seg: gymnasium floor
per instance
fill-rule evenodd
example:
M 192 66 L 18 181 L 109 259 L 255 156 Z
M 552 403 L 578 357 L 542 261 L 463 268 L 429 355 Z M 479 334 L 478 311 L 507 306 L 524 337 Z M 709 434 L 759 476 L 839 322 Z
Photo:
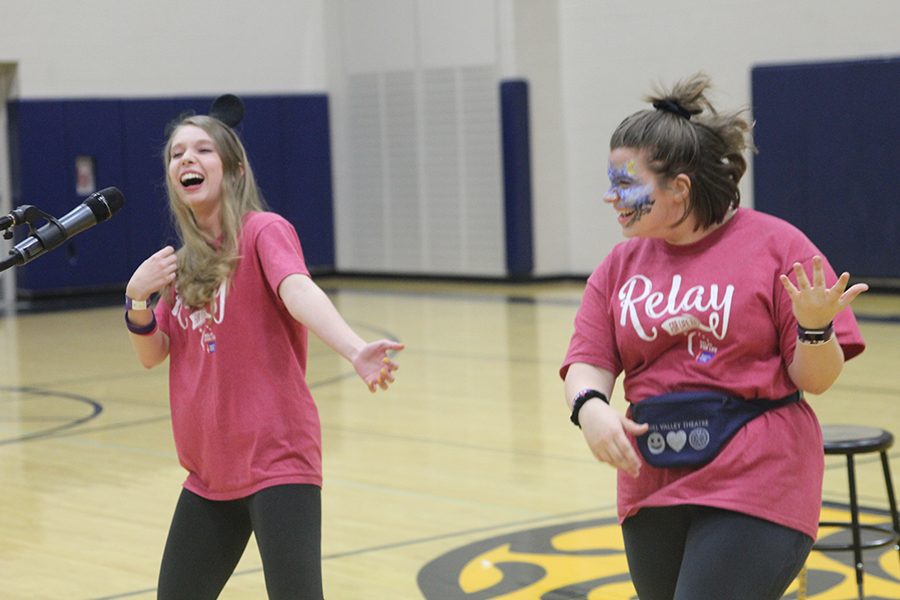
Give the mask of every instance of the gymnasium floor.
M 315 339 L 311 339 L 309 377 L 322 419 L 325 461 L 323 567 L 327 599 L 578 599 L 633 599 L 614 511 L 614 471 L 593 461 L 578 431 L 569 423 L 556 370 L 564 354 L 581 291 L 578 283 L 499 285 L 322 278 L 320 282 L 348 320 L 365 338 L 392 337 L 407 343 L 395 387 L 371 397 L 349 367 Z M 0 532 L 0 597 L 7 599 L 152 599 L 170 517 L 184 474 L 175 457 L 168 418 L 166 367 L 144 371 L 133 358 L 119 306 L 8 316 L 0 324 Z M 813 402 L 823 423 L 853 423 L 887 428 L 900 436 L 900 295 L 868 294 L 855 305 L 869 350 L 848 365 L 838 384 Z M 819 600 L 856 597 L 850 555 L 815 555 L 810 559 L 809 598 Z M 890 547 L 867 553 L 866 590 L 869 598 L 900 598 L 900 558 Z M 265 598 L 264 582 L 253 541 L 221 597 L 226 600 Z M 861 460 L 858 469 L 867 522 L 885 522 L 885 493 L 878 462 Z M 846 512 L 846 477 L 842 461 L 828 461 L 824 491 L 828 515 Z M 890 453 L 895 479 L 900 478 L 900 444 Z M 618 393 L 612 404 L 623 407 Z

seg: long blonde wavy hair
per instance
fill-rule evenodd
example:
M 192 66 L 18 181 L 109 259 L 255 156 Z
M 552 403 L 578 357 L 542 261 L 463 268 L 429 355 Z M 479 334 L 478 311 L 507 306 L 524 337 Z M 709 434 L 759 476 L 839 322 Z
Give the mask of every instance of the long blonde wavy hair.
M 170 210 L 181 245 L 177 252 L 177 274 L 174 285 L 185 304 L 192 307 L 202 307 L 212 301 L 219 287 L 231 276 L 239 259 L 238 244 L 243 217 L 248 212 L 265 210 L 265 203 L 259 191 L 244 147 L 234 130 L 215 118 L 203 115 L 193 115 L 181 119 L 173 128 L 163 152 L 163 159 L 167 174 L 172 151 L 172 143 L 175 133 L 182 127 L 192 125 L 204 130 L 213 141 L 223 165 L 221 211 L 222 241 L 212 239 L 201 230 L 190 207 L 178 198 L 172 181 L 166 175 L 166 185 Z M 166 292 L 171 297 L 174 291 L 170 287 Z

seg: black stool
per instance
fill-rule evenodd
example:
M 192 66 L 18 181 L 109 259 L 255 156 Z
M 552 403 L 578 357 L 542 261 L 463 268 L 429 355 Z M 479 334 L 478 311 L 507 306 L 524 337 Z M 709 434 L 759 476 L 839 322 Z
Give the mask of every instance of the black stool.
M 900 520 L 886 451 L 894 444 L 894 436 L 889 432 L 878 428 L 857 426 L 835 425 L 823 425 L 824 451 L 826 455 L 846 455 L 849 490 L 851 521 L 847 522 L 828 521 L 819 523 L 821 527 L 833 527 L 850 529 L 852 536 L 852 544 L 816 542 L 812 549 L 825 552 L 834 551 L 850 551 L 854 553 L 858 598 L 863 600 L 863 550 L 887 546 L 893 544 L 900 555 Z M 859 510 L 857 497 L 854 455 L 879 452 L 886 486 L 892 522 L 892 527 L 877 525 L 860 525 L 859 520 Z M 884 536 L 877 539 L 862 541 L 861 530 L 873 531 Z M 805 573 L 801 584 L 802 595 L 797 598 L 805 597 Z

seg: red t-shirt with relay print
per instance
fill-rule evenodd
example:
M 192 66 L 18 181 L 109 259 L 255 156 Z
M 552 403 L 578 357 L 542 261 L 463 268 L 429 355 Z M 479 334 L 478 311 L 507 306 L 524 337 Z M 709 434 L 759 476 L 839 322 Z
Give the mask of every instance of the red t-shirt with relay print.
M 291 317 L 277 294 L 279 284 L 290 274 L 309 275 L 295 228 L 277 213 L 253 212 L 245 216 L 239 243 L 240 259 L 230 280 L 220 288 L 213 302 L 202 309 L 189 309 L 176 294 L 173 306 L 163 298 L 155 310 L 160 329 L 170 337 L 169 382 L 173 432 L 180 463 L 189 473 L 184 485 L 189 490 L 212 501 L 242 498 L 270 486 L 295 483 L 322 485 L 320 422 L 305 376 L 307 359 L 307 329 Z
M 811 258 L 822 253 L 795 227 L 770 215 L 742 208 L 726 223 L 696 243 L 677 247 L 661 240 L 636 238 L 619 243 L 589 278 L 575 321 L 575 329 L 561 372 L 563 378 L 570 364 L 581 361 L 624 376 L 624 395 L 630 403 L 667 392 L 710 389 L 745 398 L 782 398 L 797 390 L 787 372 L 796 344 L 796 322 L 789 297 L 777 277 L 786 273 L 794 280 L 792 264 L 799 261 L 811 275 Z M 620 471 L 618 479 L 619 519 L 623 520 L 643 507 L 688 504 L 715 506 L 759 517 L 815 536 L 818 528 L 824 461 L 820 426 L 810 405 L 803 401 L 764 413 L 743 427 L 712 462 L 700 468 L 657 469 L 645 463 L 637 480 Z M 863 351 L 864 345 L 853 313 L 848 308 L 835 317 L 835 332 L 847 360 Z M 826 260 L 826 285 L 833 285 L 837 277 Z

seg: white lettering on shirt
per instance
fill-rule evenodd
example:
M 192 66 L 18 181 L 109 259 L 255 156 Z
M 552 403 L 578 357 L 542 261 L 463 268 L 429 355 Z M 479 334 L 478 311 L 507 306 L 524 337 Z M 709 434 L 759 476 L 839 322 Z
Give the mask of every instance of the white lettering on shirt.
M 215 314 L 211 314 L 204 308 L 197 309 L 189 312 L 186 319 L 183 309 L 185 306 L 181 297 L 176 293 L 175 303 L 172 309 L 171 313 L 177 320 L 182 329 L 187 330 L 189 326 L 192 330 L 196 330 L 204 326 L 207 322 L 211 321 L 217 324 L 222 322 L 224 318 L 225 308 L 225 303 L 227 295 L 227 286 L 226 282 L 222 282 L 217 291 L 211 303 L 211 309 Z
M 715 338 L 722 340 L 727 332 L 734 290 L 734 286 L 728 283 L 723 292 L 717 284 L 693 286 L 680 295 L 682 278 L 678 273 L 672 277 L 671 287 L 667 295 L 661 291 L 653 291 L 653 282 L 645 275 L 634 275 L 621 286 L 618 295 L 621 308 L 620 323 L 623 327 L 630 324 L 642 340 L 653 341 L 659 336 L 657 326 L 645 327 L 642 319 L 657 321 L 669 316 L 660 326 L 671 336 L 699 329 L 712 334 Z

